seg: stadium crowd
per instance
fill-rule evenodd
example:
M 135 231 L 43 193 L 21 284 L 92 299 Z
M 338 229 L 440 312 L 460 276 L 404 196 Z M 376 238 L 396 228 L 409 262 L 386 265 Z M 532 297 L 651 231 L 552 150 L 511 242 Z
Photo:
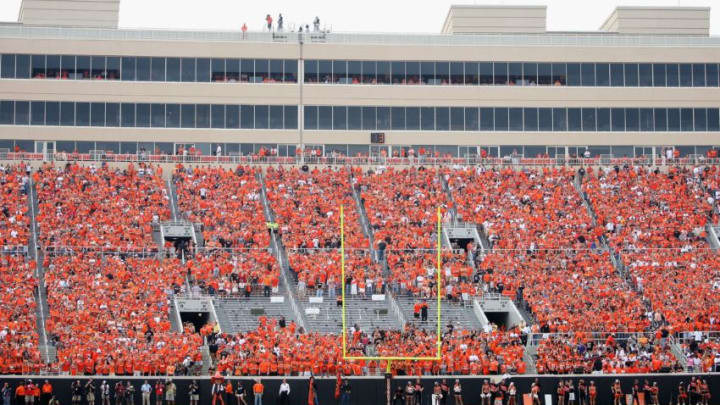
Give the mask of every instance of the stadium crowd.
M 61 372 L 72 374 L 132 375 L 136 373 L 155 375 L 173 374 L 186 358 L 197 361 L 202 340 L 198 334 L 188 331 L 184 333 L 172 332 L 169 317 L 168 298 L 184 286 L 184 276 L 179 262 L 106 255 L 81 255 L 45 257 L 45 280 L 50 311 L 46 324 L 47 333 L 57 349 L 57 362 Z
M 656 325 L 667 324 L 674 330 L 720 330 L 720 304 L 717 299 L 717 282 L 720 278 L 720 261 L 707 242 L 705 226 L 709 220 L 715 220 L 711 204 L 702 182 L 691 170 L 671 168 L 667 174 L 638 167 L 623 168 L 609 169 L 598 172 L 589 171 L 583 182 L 583 189 L 588 195 L 598 216 L 598 224 L 604 227 L 611 246 L 626 265 L 635 288 L 651 304 L 653 321 Z
M 433 168 L 415 167 L 400 169 L 391 167 L 386 169 L 381 168 L 365 173 L 358 173 L 357 182 L 370 224 L 374 231 L 375 241 L 385 241 L 389 250 L 434 249 L 436 243 L 437 209 L 446 209 L 448 197 L 442 187 L 438 170 Z
M 178 165 L 173 175 L 177 196 L 178 211 L 189 221 L 202 224 L 203 241 L 207 248 L 223 248 L 248 249 L 265 248 L 269 247 L 269 239 L 262 216 L 262 206 L 260 200 L 260 184 L 256 178 L 257 169 L 246 166 L 238 166 L 234 171 L 219 167 L 186 167 Z
M 541 340 L 537 348 L 538 358 L 535 365 L 539 374 L 588 374 L 594 372 L 601 372 L 605 374 L 650 373 L 677 371 L 683 370 L 678 361 L 670 350 L 668 339 L 662 338 L 662 334 L 659 330 L 656 334 L 630 334 L 627 338 L 617 339 L 615 334 L 609 334 L 605 339 L 593 337 L 581 332 L 552 335 L 546 339 Z
M 576 172 L 563 167 L 522 170 L 471 168 L 435 169 L 422 167 L 361 169 L 335 168 L 305 170 L 294 168 L 268 168 L 264 176 L 268 199 L 301 294 L 335 296 L 344 285 L 350 294 L 364 296 L 387 291 L 423 299 L 441 296 L 452 302 L 494 291 L 517 300 L 536 322 L 528 330 L 444 330 L 441 361 L 393 362 L 396 374 L 497 374 L 526 372 L 522 342 L 528 332 L 547 335 L 538 341 L 538 373 L 592 372 L 617 373 L 679 370 L 679 361 L 671 351 L 669 336 L 684 331 L 719 331 L 720 258 L 707 245 L 705 224 L 716 221 L 714 191 L 720 183 L 718 172 L 671 168 L 669 174 L 635 167 L 588 169 L 575 189 Z M 57 369 L 66 374 L 177 374 L 200 361 L 203 338 L 210 339 L 218 372 L 236 375 L 333 375 L 339 366 L 347 374 L 358 375 L 382 371 L 383 362 L 342 362 L 340 335 L 311 333 L 262 316 L 258 330 L 226 335 L 211 328 L 171 332 L 168 303 L 175 293 L 193 292 L 225 296 L 269 295 L 280 283 L 280 266 L 269 250 L 270 238 L 264 215 L 260 169 L 239 166 L 234 169 L 177 166 L 172 176 L 180 217 L 201 224 L 204 248 L 190 247 L 182 257 L 141 257 L 130 252 L 157 250 L 151 226 L 171 217 L 170 198 L 159 167 L 132 163 L 125 168 L 45 164 L 32 174 L 24 166 L 0 167 L 1 246 L 28 245 L 30 232 L 27 187 L 31 175 L 38 191 L 38 242 L 45 254 L 42 261 L 49 313 L 45 323 L 49 341 L 57 347 Z M 35 315 L 35 262 L 22 256 L 0 256 L 1 299 L 4 310 L 0 320 L 0 373 L 17 373 L 42 369 Z M 410 325 L 401 330 L 350 331 L 348 346 L 352 352 L 433 356 L 438 336 Z M 463 221 L 480 224 L 493 250 L 444 251 L 441 255 L 442 291 L 436 284 L 437 207 L 443 209 L 445 224 L 452 208 Z M 720 359 L 717 335 L 684 341 L 688 366 L 696 371 L 717 369 Z M 353 191 L 358 193 L 369 220 L 380 262 L 371 256 Z M 340 280 L 339 205 L 344 205 L 346 280 Z M 590 329 L 607 333 L 601 338 L 589 336 Z M 618 272 L 612 262 L 625 264 Z
M 18 247 L 28 245 L 30 230 L 30 221 L 28 200 L 29 178 L 29 166 L 27 169 L 22 165 L 16 165 L 6 166 L 0 165 L 0 217 L 0 251 L 9 253 L 15 252 Z
M 613 268 L 608 253 L 599 250 L 598 232 L 573 185 L 574 172 L 564 168 L 535 170 L 462 170 L 453 172 L 448 178 L 456 200 L 459 214 L 465 220 L 482 225 L 495 249 L 479 260 L 478 267 L 486 284 L 485 289 L 523 299 L 544 332 L 585 331 L 589 324 L 606 331 L 629 330 L 643 330 L 647 325 L 642 304 L 638 296 L 631 291 Z
M 283 243 L 288 250 L 289 267 L 296 273 L 301 290 L 305 290 L 316 295 L 322 295 L 326 290 L 330 296 L 336 295 L 336 290 L 342 286 L 339 249 L 341 245 L 340 234 L 340 206 L 343 206 L 344 225 L 343 229 L 345 246 L 347 253 L 346 279 L 347 284 L 361 284 L 360 291 L 365 292 L 364 284 L 368 283 L 372 286 L 379 277 L 379 267 L 371 262 L 367 255 L 354 249 L 369 249 L 369 242 L 361 228 L 359 215 L 352 193 L 352 180 L 350 171 L 345 168 L 334 169 L 330 168 L 305 171 L 295 167 L 289 169 L 281 168 L 268 168 L 266 175 L 267 197 L 279 225 Z
M 39 349 L 39 338 L 36 326 L 36 300 L 34 294 L 37 290 L 38 283 L 35 276 L 36 262 L 21 255 L 1 255 L 0 261 L 0 374 L 22 374 L 39 373 L 43 365 Z
M 211 324 L 201 330 L 213 347 L 217 371 L 226 375 L 304 375 L 331 376 L 339 372 L 345 375 L 374 375 L 384 372 L 387 365 L 385 360 L 343 360 L 341 336 L 334 334 L 307 333 L 298 329 L 293 322 L 287 323 L 260 316 L 258 328 L 244 333 L 230 334 L 219 333 Z M 522 374 L 526 372 L 520 335 L 517 329 L 507 331 L 496 329 L 489 332 L 450 329 L 443 333 L 440 360 L 396 361 L 391 363 L 392 373 L 396 375 L 420 375 L 463 374 L 480 375 L 513 373 Z M 437 335 L 408 325 L 402 330 L 375 330 L 368 332 L 353 328 L 348 331 L 347 350 L 350 355 L 367 355 L 371 346 L 379 356 L 413 356 L 434 358 L 437 353 Z
M 158 166 L 129 164 L 125 170 L 113 169 L 105 164 L 98 168 L 93 164 L 87 167 L 69 163 L 62 167 L 48 163 L 32 174 L 37 189 L 39 209 L 37 220 L 39 227 L 39 242 L 45 249 L 70 248 L 76 250 L 83 248 L 137 251 L 157 248 L 152 236 L 152 224 L 169 218 L 168 195 L 162 179 L 162 169 Z

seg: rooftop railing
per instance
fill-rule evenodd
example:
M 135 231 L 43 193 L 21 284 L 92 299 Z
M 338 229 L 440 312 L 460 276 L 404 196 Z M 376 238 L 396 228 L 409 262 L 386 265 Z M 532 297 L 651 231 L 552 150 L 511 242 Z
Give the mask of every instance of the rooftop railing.
M 38 39 L 156 41 L 228 42 L 295 43 L 302 41 L 306 43 L 393 45 L 441 46 L 546 46 L 607 47 L 720 47 L 720 37 L 661 35 L 626 35 L 602 32 L 554 32 L 535 34 L 513 34 L 501 33 L 452 35 L 448 34 L 352 33 L 318 32 L 242 32 L 238 29 L 234 31 L 139 29 L 110 29 L 54 27 L 33 27 L 16 24 L 0 24 L 0 39 Z

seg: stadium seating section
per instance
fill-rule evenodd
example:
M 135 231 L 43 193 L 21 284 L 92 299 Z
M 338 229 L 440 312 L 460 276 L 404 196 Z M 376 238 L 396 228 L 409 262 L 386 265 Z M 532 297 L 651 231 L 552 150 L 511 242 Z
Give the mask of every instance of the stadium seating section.
M 383 373 L 386 361 L 343 360 L 341 334 L 301 329 L 295 322 L 260 316 L 257 329 L 224 334 L 215 323 L 196 330 L 190 323 L 180 333 L 170 311 L 173 295 L 189 293 L 234 299 L 284 292 L 282 258 L 275 249 L 285 249 L 292 285 L 300 296 L 336 296 L 343 286 L 361 298 L 387 292 L 416 301 L 440 297 L 450 306 L 495 293 L 513 300 L 527 316 L 528 324 L 491 326 L 481 329 L 442 325 L 440 361 L 393 361 L 394 374 L 525 374 L 531 358 L 538 373 L 625 373 L 671 371 L 716 371 L 720 354 L 720 257 L 708 241 L 709 224 L 717 224 L 716 192 L 720 194 L 720 170 L 715 167 L 658 169 L 643 167 L 572 168 L 432 167 L 316 167 L 178 167 L 164 178 L 161 166 L 142 164 L 120 166 L 45 163 L 34 171 L 24 165 L 0 166 L 0 373 L 133 374 L 156 375 L 186 373 L 203 359 L 203 347 L 209 344 L 213 370 L 230 375 L 362 375 Z M 438 332 L 411 322 L 399 329 L 347 330 L 347 352 L 358 355 L 433 357 L 438 353 Z M 437 278 L 437 208 L 445 224 L 452 219 L 475 225 L 490 247 L 466 246 L 441 251 L 440 287 Z M 197 224 L 202 243 L 177 254 L 166 254 L 153 236 L 153 227 L 172 218 Z M 341 279 L 340 205 L 343 209 L 346 280 Z M 277 246 L 266 222 L 277 222 Z M 528 339 L 536 347 L 533 358 L 525 347 Z M 384 252 L 374 254 L 382 241 Z

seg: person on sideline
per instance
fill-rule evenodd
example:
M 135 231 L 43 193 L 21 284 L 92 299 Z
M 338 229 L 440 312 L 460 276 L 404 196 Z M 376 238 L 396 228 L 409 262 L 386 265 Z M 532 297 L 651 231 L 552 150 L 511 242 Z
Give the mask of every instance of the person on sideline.
M 197 380 L 192 380 L 192 381 L 188 388 L 188 392 L 190 405 L 198 405 L 200 388 L 197 382 Z
M 279 404 L 282 405 L 289 405 L 290 387 L 290 385 L 288 384 L 286 379 L 283 379 L 279 390 Z
M 86 400 L 88 405 L 95 405 L 95 391 L 96 389 L 94 381 L 90 378 L 85 385 L 85 390 Z
M 152 389 L 151 385 L 149 384 L 147 380 L 146 379 L 141 387 L 141 405 L 150 405 L 150 397 Z
M 348 405 L 350 404 L 351 392 L 351 387 L 348 378 L 344 379 L 343 378 L 343 382 L 341 386 L 341 400 L 340 404 L 343 405 Z M 317 401 L 317 396 L 316 398 L 316 403 Z
M 315 383 L 314 377 L 312 375 L 309 380 L 308 399 L 308 405 L 319 405 L 317 393 L 317 389 Z M 263 404 L 258 404 L 261 405 Z
M 253 387 L 254 401 L 254 405 L 262 405 L 262 399 L 264 391 L 264 385 L 262 384 L 260 379 L 256 379 L 256 381 Z

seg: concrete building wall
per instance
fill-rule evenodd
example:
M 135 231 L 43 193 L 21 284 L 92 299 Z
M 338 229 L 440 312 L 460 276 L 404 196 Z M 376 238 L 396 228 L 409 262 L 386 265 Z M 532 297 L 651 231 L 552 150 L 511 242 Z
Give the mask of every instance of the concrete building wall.
M 496 6 L 474 5 L 452 5 L 447 15 L 441 33 L 450 34 L 504 33 L 544 33 L 546 29 L 546 6 L 512 6 L 502 5 Z
M 401 45 L 321 44 L 315 43 L 305 44 L 301 47 L 296 43 L 223 42 L 157 41 L 122 41 L 35 39 L 19 39 L 3 38 L 0 42 L 0 53 L 130 56 L 194 57 L 294 59 L 312 59 L 406 61 L 498 61 L 511 62 L 515 61 L 536 62 L 611 62 L 720 63 L 720 52 L 717 47 L 659 46 L 649 47 L 625 46 L 621 47 L 609 46 L 582 47 L 576 46 L 481 46 L 445 45 Z
M 710 8 L 704 7 L 617 7 L 600 28 L 601 31 L 615 32 L 623 34 L 646 34 L 669 35 L 691 35 L 708 36 L 710 28 Z
M 393 131 L 387 130 L 385 143 L 389 145 L 572 145 L 583 146 L 606 145 L 720 145 L 720 137 L 717 133 L 697 132 L 686 133 L 670 132 L 599 132 L 595 133 L 581 132 L 465 132 Z M 127 128 L 61 127 L 37 126 L 0 126 L 0 139 L 100 141 L 142 142 L 146 141 L 187 143 L 206 142 L 229 143 L 267 143 L 296 144 L 300 143 L 299 131 L 293 130 L 239 130 L 235 129 Z M 361 145 L 370 144 L 370 131 L 326 131 L 306 130 L 303 134 L 303 141 L 307 144 L 354 144 Z
M 118 26 L 120 0 L 23 0 L 21 4 L 19 20 L 23 25 L 36 26 L 92 27 L 101 28 L 117 28 Z
M 405 61 L 493 61 L 497 62 L 720 63 L 718 44 L 711 39 L 689 39 L 702 45 L 693 46 L 660 44 L 634 45 L 633 38 L 601 33 L 591 38 L 589 47 L 581 41 L 573 45 L 557 46 L 551 34 L 507 35 L 516 45 L 485 45 L 481 37 L 442 35 L 435 36 L 430 43 L 417 42 L 412 35 L 386 38 L 387 44 L 372 36 L 338 37 L 323 43 L 308 41 L 302 45 L 293 37 L 283 41 L 230 39 L 222 33 L 215 39 L 202 41 L 202 34 L 181 40 L 166 32 L 162 41 L 148 31 L 148 39 L 137 39 L 139 32 L 103 30 L 67 34 L 75 39 L 60 39 L 68 29 L 45 33 L 31 29 L 26 32 L 11 28 L 0 40 L 0 53 L 227 58 L 264 58 L 299 60 L 298 77 L 303 78 L 303 59 Z M 720 107 L 720 91 L 716 88 L 684 87 L 667 88 L 661 87 L 481 86 L 295 84 L 141 82 L 93 80 L 1 79 L 0 98 L 10 100 L 109 102 L 286 105 L 552 107 Z M 495 145 L 698 145 L 720 144 L 720 133 L 615 133 L 611 132 L 555 133 L 385 131 L 388 144 Z M 300 143 L 300 130 L 254 130 L 1 126 L 0 139 L 27 139 L 66 140 L 194 142 Z M 469 32 L 475 26 L 477 32 L 500 32 L 503 27 L 521 32 L 544 32 L 546 7 L 498 7 L 452 6 L 442 32 L 451 33 Z M 653 21 L 680 29 L 694 25 L 703 30 L 708 8 L 626 8 L 617 9 L 604 25 L 603 30 L 623 33 L 629 27 L 653 29 Z M 72 13 L 113 13 L 119 0 L 24 0 L 22 22 L 34 14 L 40 16 L 53 7 L 62 8 L 59 21 L 71 17 Z M 350 144 L 369 144 L 369 131 L 303 131 L 305 143 Z M 302 112 L 300 108 L 298 120 L 302 126 Z

